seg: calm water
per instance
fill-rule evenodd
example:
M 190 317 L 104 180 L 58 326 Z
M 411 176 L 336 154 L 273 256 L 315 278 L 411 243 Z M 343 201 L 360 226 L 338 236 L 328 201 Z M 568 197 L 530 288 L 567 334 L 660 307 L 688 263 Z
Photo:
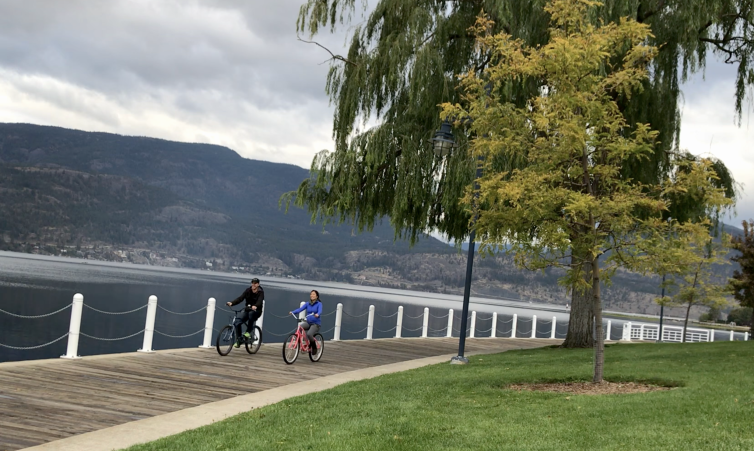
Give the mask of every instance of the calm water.
M 145 306 L 150 295 L 157 295 L 159 306 L 173 312 L 193 312 L 205 306 L 209 297 L 217 299 L 214 327 L 218 330 L 229 322 L 230 314 L 224 304 L 241 294 L 253 276 L 183 269 L 166 268 L 0 252 L 0 310 L 26 316 L 47 314 L 70 305 L 74 294 L 83 293 L 85 306 L 82 317 L 81 332 L 101 340 L 80 336 L 79 352 L 81 356 L 134 351 L 142 347 L 143 333 L 121 340 L 114 340 L 144 330 L 146 309 L 123 315 L 110 315 L 94 311 L 123 312 Z M 375 305 L 374 338 L 392 337 L 395 333 L 396 315 L 399 304 L 404 307 L 402 337 L 420 337 L 424 307 L 430 307 L 429 336 L 446 336 L 449 308 L 454 309 L 453 336 L 459 336 L 461 296 L 370 287 L 328 282 L 317 282 L 259 276 L 265 290 L 264 343 L 281 342 L 295 327 L 295 321 L 284 316 L 306 299 L 311 288 L 319 290 L 324 305 L 323 334 L 326 340 L 332 339 L 336 305 L 342 302 L 344 309 L 341 339 L 360 339 L 366 336 L 368 305 Z M 565 337 L 569 313 L 559 306 L 524 303 L 512 300 L 472 298 L 469 310 L 477 310 L 476 337 L 490 336 L 492 311 L 498 313 L 497 336 L 510 336 L 512 314 L 518 314 L 517 337 L 531 336 L 531 316 L 538 315 L 537 337 L 549 338 L 553 316 L 557 319 L 556 338 Z M 35 319 L 18 318 L 0 311 L 0 344 L 18 347 L 29 347 L 47 343 L 66 334 L 69 327 L 71 309 L 53 315 Z M 158 307 L 155 325 L 155 331 L 174 336 L 187 335 L 204 328 L 205 310 L 189 315 L 175 315 Z M 58 357 L 66 353 L 67 337 L 40 349 L 16 350 L 0 346 L 0 362 Z M 152 346 L 155 350 L 199 346 L 203 339 L 203 332 L 186 338 L 174 338 L 155 333 Z M 613 320 L 611 339 L 620 339 L 622 321 Z M 727 339 L 725 333 L 717 332 L 716 340 Z

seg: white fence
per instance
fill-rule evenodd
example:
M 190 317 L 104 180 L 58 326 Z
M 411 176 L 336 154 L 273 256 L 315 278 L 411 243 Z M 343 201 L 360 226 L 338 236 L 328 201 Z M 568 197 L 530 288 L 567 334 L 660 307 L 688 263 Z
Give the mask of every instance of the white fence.
M 0 312 L 14 317 L 35 319 L 48 317 L 71 308 L 69 332 L 45 344 L 22 347 L 9 345 L 0 343 L 0 347 L 18 350 L 31 350 L 51 345 L 68 337 L 66 354 L 62 358 L 78 358 L 78 345 L 80 336 L 103 341 L 112 341 L 123 340 L 143 334 L 143 342 L 139 352 L 153 352 L 152 345 L 154 334 L 175 338 L 185 338 L 203 333 L 202 348 L 212 348 L 214 318 L 216 303 L 215 298 L 209 298 L 207 305 L 195 311 L 181 313 L 168 310 L 158 305 L 157 296 L 150 296 L 146 305 L 129 311 L 119 312 L 108 312 L 96 309 L 85 304 L 83 295 L 76 293 L 71 304 L 54 312 L 42 315 L 26 316 L 0 310 Z M 321 333 L 326 334 L 333 330 L 333 341 L 341 340 L 341 331 L 346 331 L 351 336 L 365 332 L 364 339 L 371 340 L 375 331 L 384 334 L 389 334 L 396 338 L 402 338 L 404 330 L 410 332 L 422 331 L 420 337 L 439 336 L 451 337 L 462 332 L 454 327 L 454 309 L 449 309 L 447 314 L 440 316 L 432 315 L 428 307 L 423 308 L 423 314 L 413 317 L 406 315 L 405 319 L 414 320 L 421 319 L 421 326 L 416 328 L 404 328 L 404 307 L 399 305 L 396 312 L 389 315 L 379 315 L 384 319 L 389 319 L 395 316 L 395 326 L 385 330 L 375 329 L 375 306 L 371 305 L 367 311 L 359 314 L 349 314 L 343 310 L 343 304 L 339 303 L 335 311 L 324 315 L 335 314 L 335 326 Z M 517 314 L 505 321 L 499 321 L 497 311 L 484 317 L 479 316 L 474 310 L 470 314 L 470 325 L 466 333 L 471 339 L 484 337 L 557 339 L 557 318 L 553 316 L 550 320 L 544 320 L 534 315 L 530 318 L 519 318 Z M 147 309 L 144 329 L 123 337 L 97 337 L 81 332 L 81 315 L 85 307 L 102 314 L 113 315 L 124 315 Z M 185 335 L 170 335 L 155 329 L 155 320 L 158 308 L 167 313 L 177 315 L 191 315 L 206 311 L 204 326 L 195 332 Z M 640 340 L 657 341 L 659 333 L 659 325 L 625 322 L 623 326 L 622 341 Z M 686 328 L 686 342 L 705 342 L 714 341 L 714 331 L 708 329 Z M 662 329 L 662 341 L 673 342 L 682 342 L 683 327 L 664 325 Z M 366 327 L 358 331 L 349 331 L 344 328 L 343 317 L 359 318 L 368 315 Z M 443 320 L 447 317 L 447 328 L 432 329 L 430 319 Z M 491 327 L 483 330 L 477 329 L 477 319 L 481 321 L 491 321 Z M 612 339 L 612 321 L 607 320 L 605 338 Z M 510 329 L 499 334 L 498 325 L 510 323 Z M 257 325 L 262 329 L 264 314 L 257 321 Z M 530 323 L 531 329 L 521 331 L 520 325 L 525 327 Z M 263 331 L 277 337 L 287 335 Z M 734 341 L 734 332 L 730 331 L 729 340 Z M 748 333 L 744 333 L 744 340 L 748 340 Z M 567 322 L 561 322 L 561 326 L 567 327 Z
M 658 341 L 660 331 L 659 325 L 627 322 L 623 324 L 623 330 L 622 341 L 640 340 L 647 341 Z M 715 330 L 711 329 L 693 328 L 686 328 L 685 333 L 685 342 L 713 342 L 715 337 Z M 684 329 L 680 326 L 676 326 L 662 325 L 662 342 L 683 342 Z M 734 340 L 734 331 L 732 330 L 728 333 L 730 342 Z M 748 340 L 750 333 L 744 332 L 744 340 Z

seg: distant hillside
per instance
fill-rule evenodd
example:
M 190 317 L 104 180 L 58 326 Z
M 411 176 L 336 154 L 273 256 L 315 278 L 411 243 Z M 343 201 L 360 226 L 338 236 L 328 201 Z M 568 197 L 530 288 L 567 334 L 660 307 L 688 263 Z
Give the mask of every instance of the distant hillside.
M 287 215 L 277 205 L 282 193 L 294 190 L 309 172 L 297 166 L 246 159 L 227 148 L 216 145 L 181 143 L 143 137 L 131 137 L 25 124 L 0 124 L 0 249 L 159 265 L 183 266 L 295 276 L 316 280 L 333 280 L 441 292 L 461 293 L 464 282 L 466 255 L 433 238 L 422 239 L 413 249 L 405 242 L 393 242 L 394 233 L 386 220 L 370 233 L 357 234 L 348 226 L 336 227 L 311 225 L 308 213 L 293 207 Z M 517 270 L 510 257 L 502 256 L 475 260 L 473 294 L 566 304 L 569 298 L 556 281 L 562 274 L 556 270 L 535 273 Z M 619 272 L 605 299 L 606 308 L 648 312 L 655 311 L 652 299 L 658 295 L 658 281 L 654 278 Z M 739 228 L 726 226 L 728 233 L 741 233 Z M 732 271 L 729 264 L 721 272 Z
M 77 238 L 99 239 L 118 245 L 163 244 L 169 241 L 176 250 L 203 257 L 214 257 L 213 253 L 197 248 L 196 242 L 211 241 L 237 249 L 237 255 L 224 255 L 240 261 L 254 259 L 254 254 L 264 253 L 278 256 L 295 253 L 322 259 L 341 257 L 346 251 L 368 247 L 401 253 L 410 251 L 406 242 L 393 243 L 393 230 L 386 224 L 378 226 L 372 234 L 353 234 L 351 228 L 311 226 L 308 214 L 293 207 L 287 215 L 277 207 L 280 194 L 295 189 L 309 172 L 297 166 L 245 159 L 230 149 L 213 145 L 180 143 L 150 138 L 121 136 L 23 124 L 0 124 L 0 164 L 5 175 L 1 187 L 7 195 L 1 202 L 6 213 L 0 227 L 15 240 L 28 240 L 30 234 L 53 237 L 66 243 Z M 452 252 L 435 239 L 425 239 L 412 251 Z M 12 225 L 11 217 L 21 220 Z

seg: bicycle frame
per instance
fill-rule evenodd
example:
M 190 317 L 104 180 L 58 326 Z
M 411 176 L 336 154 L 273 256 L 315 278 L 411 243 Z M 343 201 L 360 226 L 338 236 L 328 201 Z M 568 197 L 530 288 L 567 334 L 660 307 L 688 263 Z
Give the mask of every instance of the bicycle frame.
M 234 311 L 234 316 L 230 317 L 230 321 L 228 325 L 234 330 L 235 326 L 235 320 L 241 318 L 237 315 L 245 310 L 243 308 L 238 310 L 230 308 L 229 310 Z M 245 327 L 246 332 L 250 332 L 255 327 L 256 321 L 249 324 L 245 322 L 240 325 Z M 242 333 L 241 337 L 236 337 L 245 342 L 247 340 L 243 335 L 244 328 L 242 327 Z M 253 342 L 254 337 L 252 337 Z M 226 337 L 229 338 L 231 337 Z

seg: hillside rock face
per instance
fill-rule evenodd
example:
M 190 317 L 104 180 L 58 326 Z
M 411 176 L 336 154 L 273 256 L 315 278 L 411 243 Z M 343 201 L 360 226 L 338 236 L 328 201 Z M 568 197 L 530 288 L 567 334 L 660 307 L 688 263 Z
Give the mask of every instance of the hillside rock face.
M 0 249 L 160 265 L 267 274 L 450 293 L 462 293 L 465 274 L 466 255 L 432 238 L 422 239 L 413 249 L 405 242 L 394 242 L 388 219 L 377 225 L 371 233 L 355 234 L 350 226 L 335 227 L 310 224 L 310 215 L 293 207 L 287 214 L 278 206 L 281 194 L 294 190 L 309 172 L 297 166 L 246 159 L 227 148 L 215 145 L 180 143 L 142 137 L 130 137 L 24 124 L 0 124 Z M 472 294 L 563 304 L 570 298 L 556 283 L 561 274 L 554 270 L 536 273 L 517 270 L 509 257 L 476 258 Z M 658 290 L 658 280 L 621 273 L 607 292 L 605 306 L 628 311 L 651 312 L 656 309 L 652 301 Z

